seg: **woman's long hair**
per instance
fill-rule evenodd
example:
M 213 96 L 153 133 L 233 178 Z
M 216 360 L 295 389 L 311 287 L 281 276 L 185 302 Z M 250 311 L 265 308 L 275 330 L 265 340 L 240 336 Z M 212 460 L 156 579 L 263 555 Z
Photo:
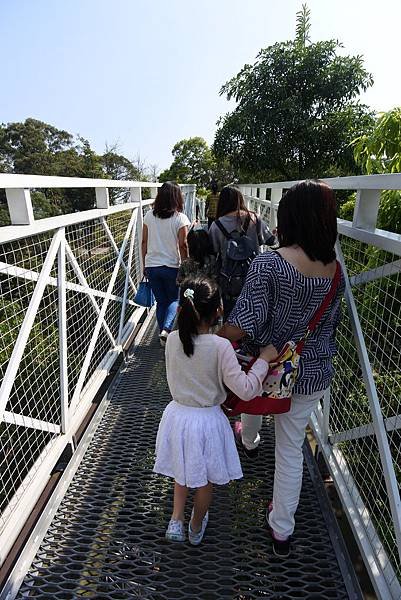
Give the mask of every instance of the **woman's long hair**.
M 336 257 L 334 248 L 337 237 L 336 202 L 333 190 L 323 182 L 316 180 L 307 180 L 297 184 L 287 191 L 280 201 L 277 214 L 277 235 L 280 247 L 287 247 L 296 244 L 301 247 L 311 260 L 319 260 L 326 265 L 332 262 Z
M 165 182 L 159 189 L 153 205 L 153 215 L 162 219 L 170 218 L 175 212 L 182 212 L 184 203 L 183 196 L 180 188 L 177 184 L 170 182 Z
M 243 196 L 239 189 L 233 186 L 225 186 L 220 193 L 216 213 L 216 219 L 217 219 L 231 212 L 236 211 L 238 221 L 241 222 L 241 211 L 247 213 L 252 220 L 256 221 L 256 217 L 255 213 L 249 211 L 245 204 Z
M 193 355 L 194 351 L 194 343 L 193 339 L 198 333 L 198 328 L 202 322 L 213 324 L 215 319 L 217 310 L 221 305 L 221 298 L 219 289 L 217 283 L 206 277 L 188 277 L 181 283 L 180 290 L 179 309 L 177 322 L 180 339 L 183 345 L 184 353 L 189 357 Z

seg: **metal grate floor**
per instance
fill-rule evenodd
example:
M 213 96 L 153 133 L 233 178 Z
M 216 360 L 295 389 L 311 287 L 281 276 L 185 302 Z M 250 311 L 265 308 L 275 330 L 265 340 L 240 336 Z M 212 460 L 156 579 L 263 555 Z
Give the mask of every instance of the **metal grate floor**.
M 188 544 L 168 544 L 163 537 L 172 507 L 172 482 L 152 474 L 154 441 L 160 416 L 170 398 L 165 378 L 164 353 L 159 347 L 154 325 L 151 325 L 118 381 L 110 405 L 27 574 L 17 597 L 66 600 L 80 598 L 163 600 L 195 599 L 210 600 L 246 600 L 255 598 L 332 600 L 361 597 L 352 588 L 352 576 L 346 577 L 347 588 L 336 555 L 337 549 L 332 544 L 311 475 L 306 466 L 292 554 L 288 560 L 276 559 L 272 553 L 271 542 L 264 526 L 264 512 L 266 501 L 272 494 L 274 459 L 274 439 L 271 419 L 265 422 L 260 457 L 251 463 L 243 457 L 244 479 L 216 489 L 208 526 L 202 546 L 193 547 Z

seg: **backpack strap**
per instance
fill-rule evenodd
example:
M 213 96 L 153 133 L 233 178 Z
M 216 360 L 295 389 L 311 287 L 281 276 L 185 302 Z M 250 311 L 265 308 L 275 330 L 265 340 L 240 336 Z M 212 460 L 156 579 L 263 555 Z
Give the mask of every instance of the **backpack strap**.
M 246 235 L 251 219 L 249 212 L 248 212 L 247 216 L 241 228 L 241 236 Z
M 218 219 L 213 222 L 218 226 L 218 227 L 223 234 L 226 239 L 233 239 L 231 235 L 225 228 L 222 224 L 219 219 Z

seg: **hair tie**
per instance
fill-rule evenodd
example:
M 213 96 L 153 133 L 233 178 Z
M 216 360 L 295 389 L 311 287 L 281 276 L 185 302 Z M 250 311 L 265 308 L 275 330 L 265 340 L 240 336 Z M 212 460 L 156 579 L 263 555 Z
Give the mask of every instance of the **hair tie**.
M 184 292 L 184 298 L 190 298 L 193 302 L 194 296 L 194 290 L 190 288 L 187 288 Z

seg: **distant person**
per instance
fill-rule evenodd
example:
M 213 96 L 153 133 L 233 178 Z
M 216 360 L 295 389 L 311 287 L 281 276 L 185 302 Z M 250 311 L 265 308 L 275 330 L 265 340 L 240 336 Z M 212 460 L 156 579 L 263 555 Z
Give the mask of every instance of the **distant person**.
M 180 188 L 176 183 L 166 182 L 159 189 L 152 208 L 145 214 L 142 237 L 142 253 L 145 273 L 148 278 L 157 303 L 156 310 L 156 316 L 160 332 L 159 336 L 161 345 L 164 346 L 168 335 L 173 327 L 178 304 L 178 294 L 177 275 L 181 260 L 188 257 L 187 233 L 190 222 L 187 216 L 183 212 L 183 196 Z
M 309 418 L 330 385 L 333 375 L 333 358 L 336 352 L 335 334 L 340 318 L 340 306 L 344 283 L 339 265 L 336 261 L 335 246 L 337 235 L 336 202 L 333 190 L 321 181 L 304 181 L 289 189 L 279 203 L 277 217 L 278 250 L 264 253 L 255 258 L 248 272 L 243 290 L 227 322 L 219 333 L 233 342 L 242 341 L 252 354 L 257 355 L 259 347 L 272 344 L 280 351 L 289 340 L 299 342 L 307 332 L 308 324 L 326 297 L 335 279 L 341 278 L 335 289 L 335 295 L 316 327 L 306 340 L 301 357 L 289 413 L 275 415 L 275 465 L 273 497 L 268 503 L 266 518 L 271 530 L 274 554 L 286 558 L 290 553 L 291 538 L 294 528 L 302 481 L 303 462 L 302 447 Z M 262 417 L 244 414 L 235 429 L 248 459 L 254 459 L 258 452 Z
M 203 229 L 198 229 L 192 228 L 189 232 L 187 238 L 189 254 L 188 258 L 182 261 L 178 273 L 177 281 L 179 285 L 185 279 L 190 276 L 194 277 L 203 275 L 212 278 L 216 276 L 216 262 L 210 238 L 207 232 Z
M 154 472 L 174 478 L 174 499 L 173 512 L 165 534 L 169 541 L 184 542 L 186 538 L 184 526 L 184 512 L 189 489 L 195 489 L 193 508 L 188 526 L 188 538 L 191 545 L 200 545 L 208 522 L 208 511 L 212 498 L 213 484 L 222 485 L 243 476 L 231 426 L 220 406 L 225 400 L 227 395 L 226 386 L 247 401 L 261 392 L 263 380 L 268 370 L 268 363 L 277 353 L 272 346 L 261 349 L 260 356 L 246 375 L 241 369 L 230 341 L 209 333 L 222 312 L 221 298 L 217 284 L 206 278 L 189 278 L 184 281 L 180 290 L 180 306 L 178 314 L 178 331 L 173 331 L 168 337 L 166 347 L 166 367 L 168 384 L 173 399 L 165 409 L 157 432 Z
M 207 197 L 205 205 L 205 213 L 208 220 L 208 229 L 211 225 L 216 217 L 217 204 L 219 199 L 218 188 L 217 182 L 213 181 L 210 186 L 211 192 Z
M 265 222 L 253 212 L 246 207 L 243 196 L 239 189 L 233 186 L 226 186 L 221 190 L 216 213 L 216 219 L 209 229 L 209 233 L 217 259 L 218 280 L 222 291 L 225 319 L 228 317 L 243 287 L 249 266 L 255 256 L 260 253 L 260 245 L 271 245 L 275 243 L 275 237 L 269 230 Z M 238 246 L 237 261 L 234 256 L 229 253 L 231 249 L 235 250 Z M 233 239 L 234 244 L 230 245 Z

